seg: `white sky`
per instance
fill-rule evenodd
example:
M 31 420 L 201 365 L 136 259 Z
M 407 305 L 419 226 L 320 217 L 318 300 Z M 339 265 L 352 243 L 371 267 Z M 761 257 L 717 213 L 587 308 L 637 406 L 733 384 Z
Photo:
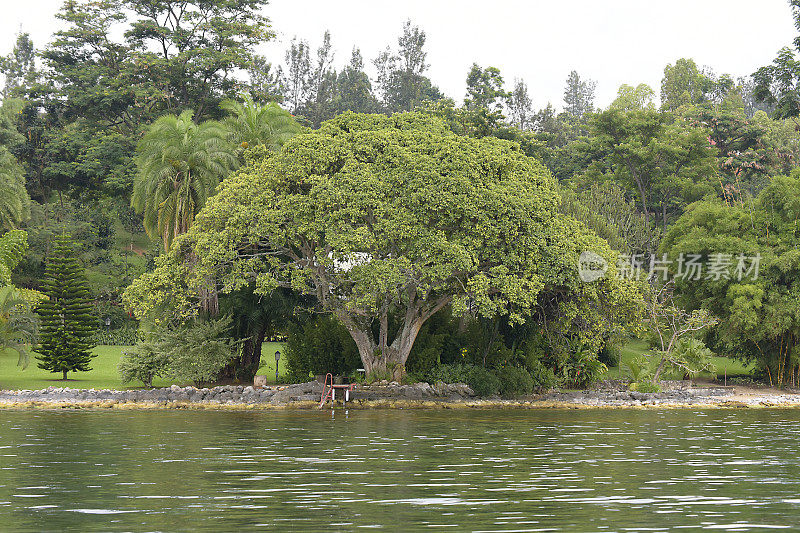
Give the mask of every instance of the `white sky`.
M 389 44 L 394 48 L 404 20 L 409 18 L 427 32 L 429 76 L 445 93 L 459 101 L 464 97 L 466 73 L 472 62 L 500 68 L 509 89 L 515 76 L 525 79 L 536 108 L 552 103 L 561 108 L 563 87 L 570 69 L 597 81 L 597 105 L 606 106 L 612 101 L 620 84 L 648 83 L 658 93 L 663 67 L 681 57 L 693 57 L 700 67 L 706 65 L 721 73 L 743 76 L 770 62 L 781 47 L 790 44 L 796 33 L 787 0 L 674 0 L 658 2 L 651 0 L 410 0 L 401 1 L 357 0 L 273 0 L 264 13 L 271 18 L 279 39 L 262 50 L 275 62 L 281 62 L 286 44 L 296 35 L 308 39 L 315 50 L 325 29 L 331 30 L 337 66 L 348 62 L 353 45 L 359 45 L 367 63 Z M 9 53 L 20 27 L 31 34 L 37 47 L 43 46 L 60 24 L 54 17 L 62 0 L 1 0 L 0 54 Z

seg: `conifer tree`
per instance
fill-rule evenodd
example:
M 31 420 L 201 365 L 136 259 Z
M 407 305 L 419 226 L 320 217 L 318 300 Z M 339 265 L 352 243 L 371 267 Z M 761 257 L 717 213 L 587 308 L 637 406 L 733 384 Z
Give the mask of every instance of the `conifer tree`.
M 77 257 L 74 245 L 68 238 L 62 236 L 54 244 L 53 253 L 47 262 L 42 289 L 48 298 L 40 304 L 37 311 L 41 318 L 39 357 L 39 368 L 62 373 L 65 381 L 69 371 L 90 371 L 89 362 L 94 356 L 90 351 L 93 346 L 89 340 L 95 328 L 95 320 L 92 314 L 90 293 L 84 270 Z

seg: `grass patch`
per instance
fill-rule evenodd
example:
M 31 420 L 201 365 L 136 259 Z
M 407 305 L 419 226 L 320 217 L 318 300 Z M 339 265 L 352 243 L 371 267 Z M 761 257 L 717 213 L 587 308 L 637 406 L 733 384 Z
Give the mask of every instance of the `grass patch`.
M 108 389 L 122 390 L 142 387 L 141 383 L 122 384 L 117 367 L 123 352 L 132 348 L 124 346 L 98 346 L 92 350 L 97 356 L 90 363 L 92 370 L 85 372 L 68 373 L 68 381 L 61 381 L 61 373 L 52 373 L 37 367 L 37 361 L 33 353 L 28 367 L 24 370 L 16 365 L 17 358 L 16 354 L 0 355 L 0 389 L 40 389 L 52 386 L 57 387 Z M 267 364 L 257 372 L 271 377 L 270 382 L 275 382 L 275 351 L 283 348 L 283 343 L 269 343 L 262 345 L 262 360 Z M 165 387 L 176 383 L 155 378 L 153 385 L 157 387 Z M 279 364 L 279 374 L 282 379 L 285 372 L 285 359 L 282 358 Z M 181 385 L 188 385 L 191 383 L 177 383 Z
M 750 376 L 753 369 L 752 365 L 748 365 L 737 359 L 727 357 L 713 356 L 712 361 L 718 373 L 714 374 L 706 372 L 701 373 L 698 377 L 710 379 L 714 378 L 723 379 L 726 374 L 729 378 L 733 376 Z M 621 349 L 622 367 L 609 367 L 608 378 L 624 378 L 628 377 L 625 362 L 639 355 L 648 351 L 648 346 L 645 341 L 638 339 L 633 339 L 626 343 Z M 675 372 L 662 373 L 664 379 L 682 379 L 683 375 Z

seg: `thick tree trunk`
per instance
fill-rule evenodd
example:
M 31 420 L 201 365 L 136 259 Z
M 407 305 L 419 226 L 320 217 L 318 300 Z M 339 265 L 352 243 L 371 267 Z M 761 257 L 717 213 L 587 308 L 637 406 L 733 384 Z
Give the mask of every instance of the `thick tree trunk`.
M 266 324 L 261 326 L 255 331 L 251 331 L 247 340 L 243 343 L 241 356 L 233 360 L 220 371 L 217 377 L 217 381 L 236 381 L 244 383 L 248 383 L 252 382 L 260 364 L 262 346 L 269 328 Z
M 419 318 L 404 325 L 393 342 L 389 346 L 387 326 L 388 321 L 382 320 L 377 342 L 373 339 L 372 331 L 365 328 L 349 330 L 358 348 L 368 379 L 387 379 L 393 381 L 401 381 L 406 374 L 405 366 L 417 335 L 424 321 Z
M 69 372 L 65 371 L 62 371 L 63 375 L 63 380 L 66 381 L 67 379 L 67 373 Z

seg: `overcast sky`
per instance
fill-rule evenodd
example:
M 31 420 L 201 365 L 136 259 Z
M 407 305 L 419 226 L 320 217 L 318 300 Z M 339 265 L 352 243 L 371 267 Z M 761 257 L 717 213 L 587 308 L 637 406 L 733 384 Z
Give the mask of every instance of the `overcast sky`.
M 551 102 L 561 108 L 565 78 L 572 69 L 597 81 L 597 104 L 604 107 L 612 101 L 620 84 L 648 83 L 658 93 L 663 67 L 681 57 L 693 57 L 698 64 L 737 76 L 750 74 L 759 66 L 769 63 L 782 46 L 789 45 L 796 34 L 787 0 L 674 0 L 658 2 L 646 0 L 417 0 L 384 2 L 377 0 L 273 0 L 264 13 L 271 18 L 279 39 L 262 50 L 274 61 L 281 61 L 286 44 L 296 35 L 307 39 L 315 49 L 325 29 L 331 30 L 337 66 L 348 62 L 353 45 L 359 46 L 368 61 L 389 44 L 394 47 L 404 21 L 409 18 L 427 32 L 429 77 L 449 96 L 462 100 L 465 90 L 465 76 L 472 62 L 500 68 L 509 88 L 516 77 L 525 79 L 536 108 Z M 3 0 L 0 22 L 0 53 L 7 54 L 20 27 L 31 34 L 37 47 L 44 45 L 60 23 L 54 17 L 62 0 Z

